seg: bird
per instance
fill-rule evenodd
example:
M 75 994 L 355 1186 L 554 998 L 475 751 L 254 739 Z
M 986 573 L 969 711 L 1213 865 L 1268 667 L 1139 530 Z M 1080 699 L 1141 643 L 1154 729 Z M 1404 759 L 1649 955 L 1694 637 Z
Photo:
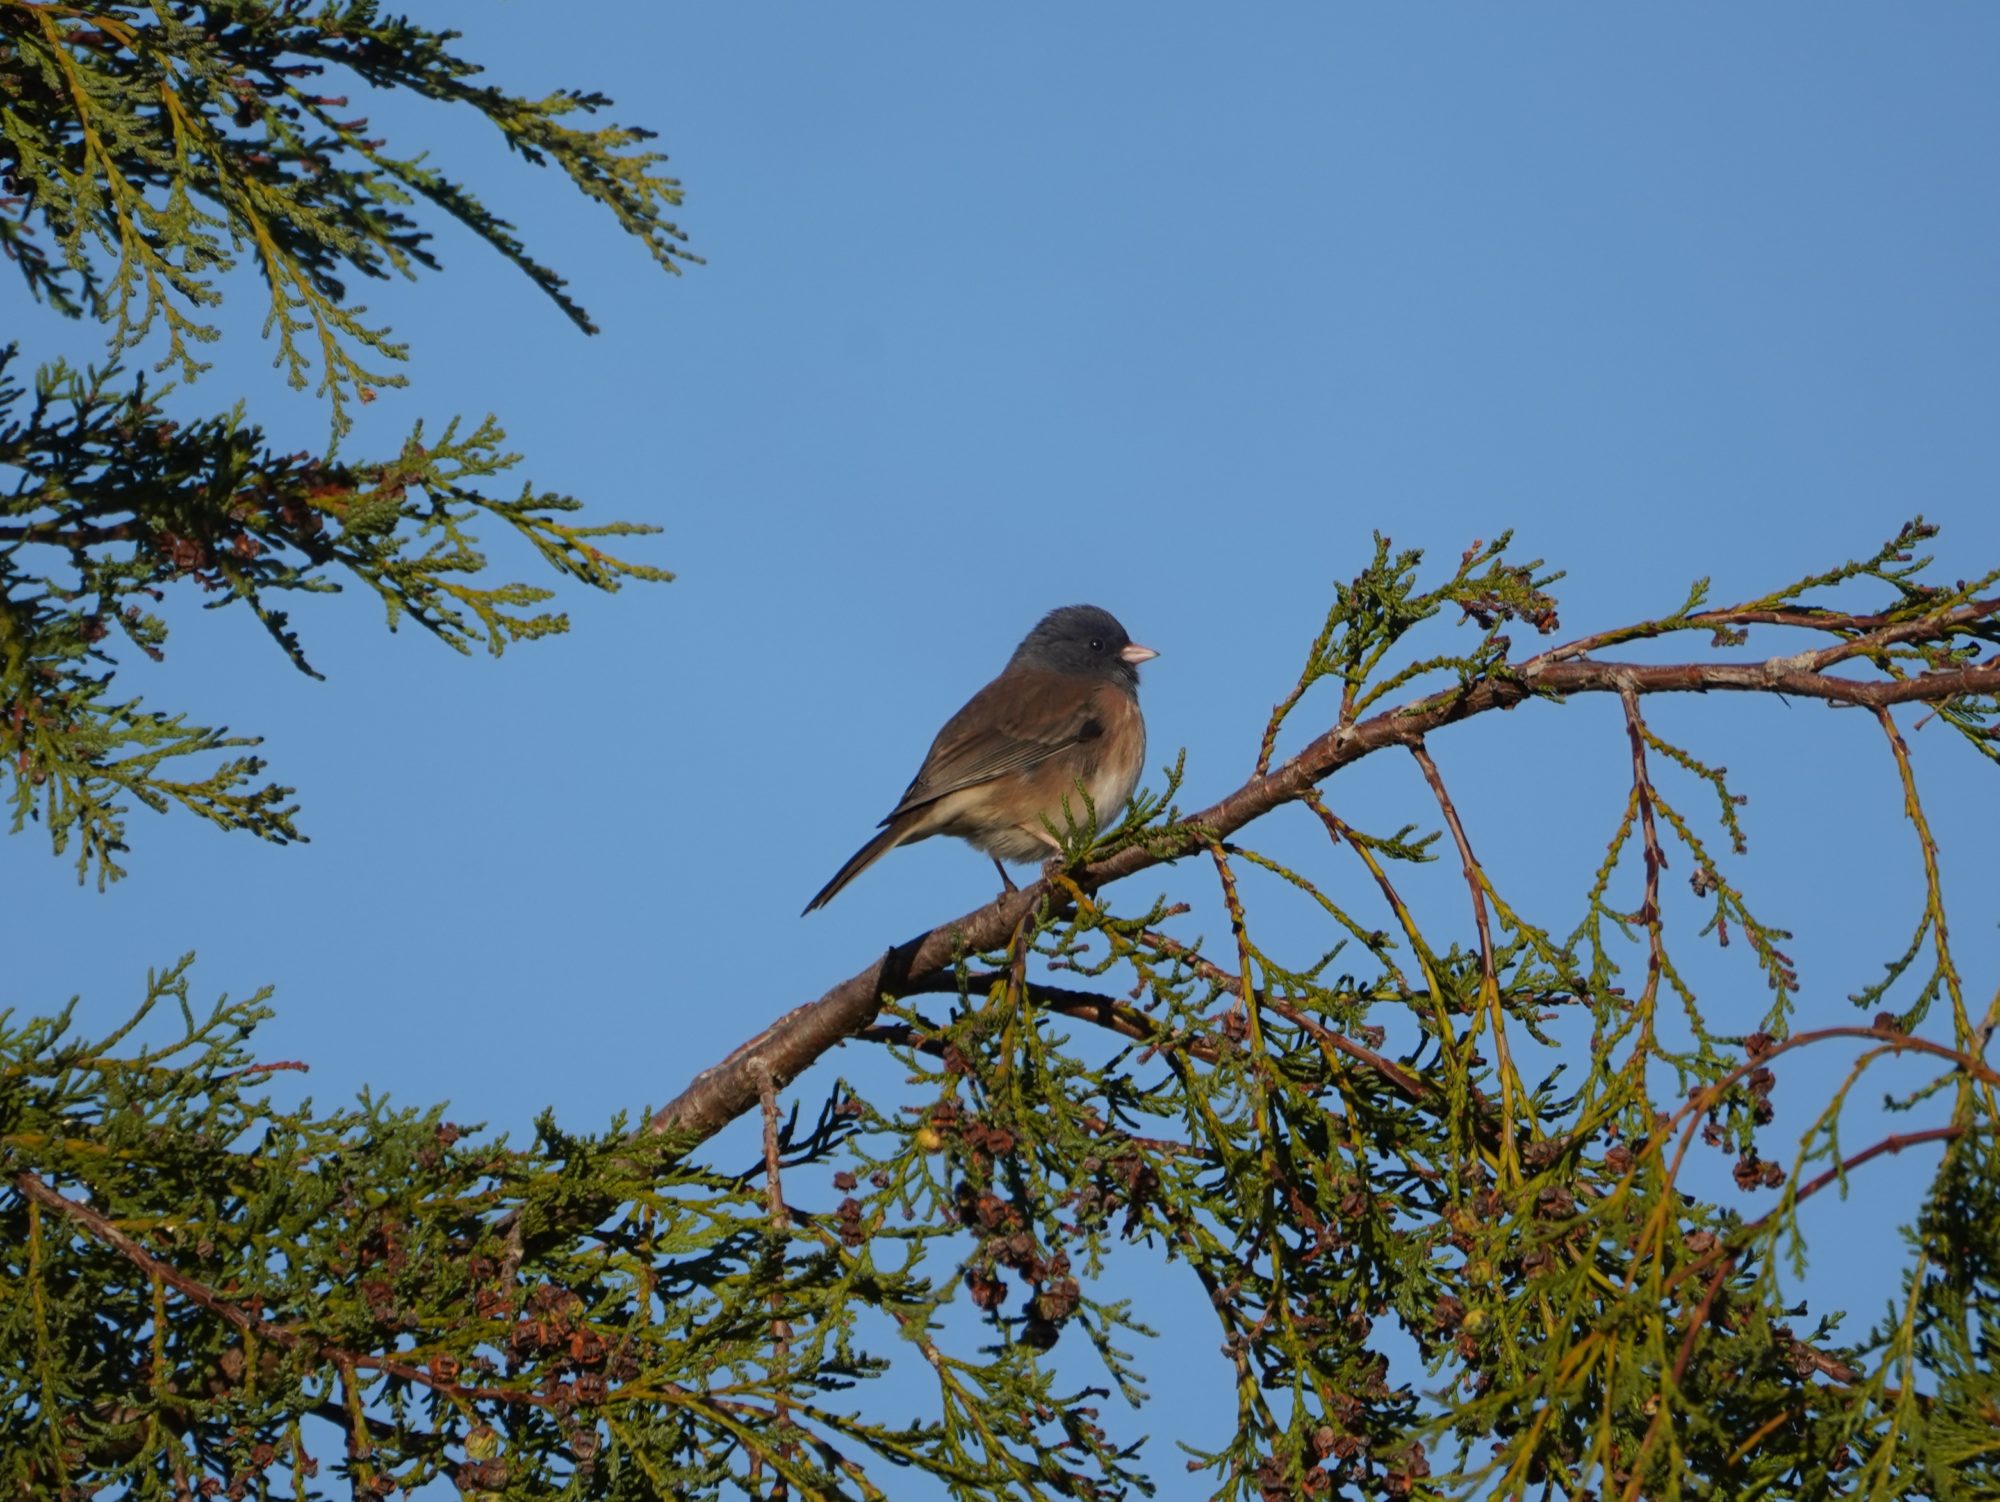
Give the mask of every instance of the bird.
M 1060 854 L 1060 843 L 1047 826 L 1063 829 L 1065 798 L 1075 820 L 1087 816 L 1075 794 L 1080 783 L 1101 820 L 1124 805 L 1137 783 L 1145 755 L 1146 733 L 1137 698 L 1139 666 L 1159 654 L 1133 642 L 1115 616 L 1091 604 L 1052 609 L 1023 639 L 1000 674 L 969 699 L 941 728 L 914 779 L 871 839 L 857 850 L 807 905 L 801 917 L 823 906 L 891 848 L 941 834 L 960 838 L 992 857 L 1007 890 L 1015 889 L 1002 861 L 1024 862 Z

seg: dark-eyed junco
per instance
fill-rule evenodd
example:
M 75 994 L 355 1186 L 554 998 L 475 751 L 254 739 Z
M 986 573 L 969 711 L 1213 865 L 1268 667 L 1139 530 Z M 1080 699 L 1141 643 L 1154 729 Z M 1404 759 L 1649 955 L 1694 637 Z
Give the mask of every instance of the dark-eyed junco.
M 1158 653 L 1132 642 L 1116 618 L 1095 606 L 1077 605 L 1052 610 L 1023 640 L 1000 675 L 974 695 L 941 729 L 914 780 L 874 837 L 851 857 L 804 910 L 820 908 L 891 847 L 941 834 L 960 837 L 999 861 L 1026 862 L 1060 853 L 1045 820 L 1063 829 L 1065 796 L 1076 822 L 1088 817 L 1075 791 L 1081 782 L 1102 823 L 1109 824 L 1133 792 L 1142 767 L 1147 736 L 1137 700 L 1138 666 Z

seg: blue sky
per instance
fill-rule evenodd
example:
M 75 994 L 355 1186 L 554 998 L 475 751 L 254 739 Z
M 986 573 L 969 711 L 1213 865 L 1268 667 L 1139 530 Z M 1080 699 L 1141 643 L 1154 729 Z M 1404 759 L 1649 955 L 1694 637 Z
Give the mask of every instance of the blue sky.
M 533 480 L 665 531 L 636 550 L 680 580 L 571 604 L 573 635 L 465 663 L 351 595 L 297 612 L 326 684 L 301 679 L 240 619 L 188 614 L 167 664 L 131 679 L 157 701 L 264 734 L 276 776 L 300 786 L 309 846 L 271 850 L 179 820 L 136 819 L 130 878 L 105 895 L 77 886 L 30 833 L 5 852 L 13 939 L 0 1004 L 45 1011 L 78 992 L 97 1023 L 123 1016 L 150 966 L 198 948 L 201 990 L 280 989 L 262 1054 L 311 1060 L 310 1090 L 334 1101 L 365 1085 L 520 1134 L 545 1104 L 579 1129 L 658 1103 L 736 1042 L 901 939 L 991 896 L 991 866 L 946 841 L 896 852 L 808 921 L 797 910 L 895 800 L 936 728 L 1049 606 L 1090 599 L 1159 651 L 1143 689 L 1157 765 L 1188 749 L 1187 801 L 1206 804 L 1248 775 L 1265 715 L 1376 528 L 1442 562 L 1503 528 L 1558 567 L 1566 634 L 1671 610 L 1700 574 L 1726 603 L 1866 551 L 1916 511 L 1942 523 L 1946 578 L 2000 563 L 2000 195 L 1990 168 L 2000 129 L 2000 12 L 1981 6 L 1215 8 L 697 8 L 419 5 L 513 89 L 600 88 L 672 153 L 700 266 L 676 281 L 470 121 L 407 104 L 371 110 L 400 149 L 428 143 L 563 270 L 607 331 L 586 340 L 489 251 L 441 225 L 446 274 L 366 293 L 412 348 L 412 386 L 366 411 L 353 451 L 386 451 L 415 419 L 498 413 Z M 1739 873 L 1769 918 L 1797 931 L 1806 1022 L 1850 1020 L 1845 999 L 1908 941 L 1919 870 L 1879 731 L 1864 717 L 1804 704 L 1690 701 L 1649 706 L 1658 727 L 1737 777 L 1753 846 Z M 1614 705 L 1575 703 L 1449 731 L 1432 747 L 1504 892 L 1565 931 L 1622 804 L 1628 763 Z M 2000 978 L 2000 881 L 1977 851 L 2000 810 L 2000 778 L 1937 724 L 1911 738 L 1939 830 L 1967 985 L 1980 1008 Z M 1878 1164 L 1823 1213 L 1814 1275 L 1865 1324 L 1921 1163 Z M 1225 1376 L 1194 1302 L 1153 1361 L 1156 1400 L 1122 1430 L 1219 1441 Z M 247 287 L 217 367 L 186 399 L 201 411 L 244 397 L 283 443 L 323 443 L 324 410 L 280 389 Z M 1436 821 L 1424 787 L 1402 759 L 1335 779 L 1333 806 L 1366 829 Z M 1732 1023 L 1763 1004 L 1749 968 L 1716 968 L 1704 999 Z M 1443 861 L 1411 882 L 1440 923 L 1459 923 L 1459 874 Z M 37 357 L 76 337 L 13 294 L 8 319 Z M 1159 1324 L 1189 1283 L 1135 1255 L 1130 1273 Z M 1192 868 L 1132 884 L 1206 900 Z M 894 1089 L 895 1072 L 848 1055 L 835 1064 Z M 1303 915 L 1272 902 L 1299 948 L 1317 938 Z M 1245 836 L 1307 852 L 1303 826 Z

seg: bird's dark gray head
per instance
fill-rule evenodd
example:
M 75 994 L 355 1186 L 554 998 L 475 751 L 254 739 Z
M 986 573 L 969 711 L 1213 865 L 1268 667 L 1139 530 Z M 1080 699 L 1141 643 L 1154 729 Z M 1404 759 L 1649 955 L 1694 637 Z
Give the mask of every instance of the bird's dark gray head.
M 1153 650 L 1133 643 L 1120 623 L 1107 611 L 1089 604 L 1060 607 L 1044 617 L 1020 644 L 1009 663 L 1009 668 L 1060 672 L 1108 679 L 1136 692 L 1139 664 L 1157 655 Z

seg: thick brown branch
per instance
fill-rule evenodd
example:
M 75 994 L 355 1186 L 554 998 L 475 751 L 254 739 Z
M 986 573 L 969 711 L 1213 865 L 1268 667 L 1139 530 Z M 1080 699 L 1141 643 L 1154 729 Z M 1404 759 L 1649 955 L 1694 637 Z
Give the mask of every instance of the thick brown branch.
M 50 544 L 73 549 L 113 542 L 130 541 L 145 535 L 134 522 L 99 525 L 66 526 L 57 522 L 47 521 L 18 526 L 0 526 L 0 543 L 31 543 Z
M 1225 836 L 1302 795 L 1334 772 L 1388 746 L 1414 746 L 1441 727 L 1536 698 L 1598 693 L 1742 692 L 1775 694 L 1869 707 L 2000 693 L 2000 661 L 1893 680 L 1846 679 L 1818 670 L 1828 662 L 1882 645 L 1944 634 L 1947 629 L 2000 611 L 2000 600 L 1973 602 L 1937 617 L 1902 623 L 1811 653 L 1753 663 L 1644 664 L 1561 659 L 1561 648 L 1522 664 L 1517 672 L 1457 686 L 1320 735 L 1280 768 L 1252 780 L 1186 821 L 1192 826 L 1177 849 L 1130 846 L 1072 874 L 1086 891 L 1120 880 Z M 701 1074 L 650 1118 L 649 1127 L 692 1147 L 759 1103 L 750 1061 L 761 1057 L 780 1086 L 795 1078 L 830 1049 L 876 1020 L 884 995 L 907 995 L 912 979 L 948 969 L 965 956 L 1004 947 L 1036 904 L 1054 899 L 1046 878 L 915 937 L 813 1000 L 792 1009 Z

